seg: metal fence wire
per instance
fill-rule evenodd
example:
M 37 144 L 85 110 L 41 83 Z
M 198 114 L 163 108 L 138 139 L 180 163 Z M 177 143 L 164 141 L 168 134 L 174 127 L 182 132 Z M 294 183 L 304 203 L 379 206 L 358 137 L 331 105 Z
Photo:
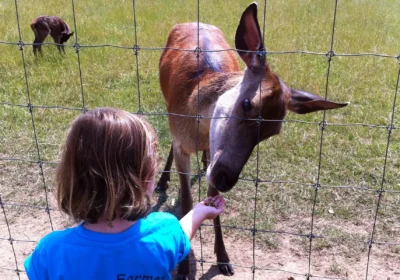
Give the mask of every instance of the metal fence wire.
M 376 203 L 369 240 L 361 240 L 348 235 L 339 239 L 368 245 L 368 257 L 365 266 L 365 279 L 368 279 L 371 260 L 371 255 L 374 245 L 400 245 L 395 242 L 382 242 L 375 239 L 378 216 L 383 195 L 399 194 L 400 191 L 385 189 L 385 180 L 388 156 L 392 133 L 396 128 L 394 124 L 396 101 L 399 89 L 400 71 L 399 67 L 393 100 L 390 122 L 386 125 L 379 125 L 359 123 L 343 124 L 328 124 L 326 120 L 326 110 L 324 110 L 322 120 L 318 123 L 294 120 L 290 121 L 284 120 L 282 122 L 306 123 L 319 125 L 320 131 L 318 168 L 315 181 L 312 185 L 294 181 L 283 181 L 263 180 L 258 176 L 261 167 L 259 155 L 259 144 L 255 147 L 256 155 L 256 174 L 255 179 L 240 178 L 239 180 L 254 184 L 254 196 L 253 219 L 251 228 L 238 225 L 221 225 L 221 227 L 250 232 L 252 236 L 253 250 L 252 266 L 241 266 L 232 262 L 232 266 L 246 268 L 252 272 L 252 279 L 255 279 L 255 271 L 285 272 L 306 279 L 345 279 L 340 277 L 335 277 L 312 274 L 311 265 L 314 258 L 313 251 L 313 243 L 317 239 L 334 239 L 334 237 L 318 235 L 315 234 L 314 221 L 318 196 L 320 188 L 344 188 L 377 194 Z M 387 130 L 387 140 L 379 189 L 360 186 L 340 186 L 324 185 L 320 184 L 321 165 L 324 143 L 324 131 L 329 126 L 360 126 L 378 129 Z M 12 45 L 20 49 L 23 66 L 27 104 L 17 104 L 10 102 L 0 102 L 1 107 L 21 107 L 26 109 L 30 116 L 34 141 L 37 155 L 36 160 L 29 160 L 21 158 L 2 157 L 0 161 L 7 162 L 33 163 L 37 165 L 44 189 L 46 204 L 42 206 L 28 204 L 8 202 L 0 192 L 0 204 L 8 232 L 8 237 L 0 237 L 0 240 L 10 242 L 15 262 L 15 267 L 1 267 L 1 269 L 14 271 L 20 280 L 21 273 L 25 273 L 22 267 L 18 267 L 15 244 L 27 242 L 34 243 L 38 241 L 15 239 L 12 235 L 7 208 L 22 207 L 44 211 L 47 215 L 51 230 L 54 230 L 53 223 L 53 212 L 60 210 L 50 207 L 48 195 L 48 186 L 44 174 L 44 165 L 55 165 L 56 162 L 43 161 L 37 135 L 34 110 L 39 108 L 71 110 L 80 111 L 84 114 L 88 109 L 85 103 L 85 95 L 80 50 L 88 48 L 118 48 L 133 52 L 136 62 L 138 106 L 139 110 L 132 113 L 154 116 L 154 115 L 168 117 L 169 113 L 155 113 L 143 111 L 139 73 L 139 60 L 141 52 L 152 51 L 163 51 L 164 47 L 151 48 L 138 45 L 138 41 L 136 17 L 136 1 L 132 0 L 132 17 L 134 32 L 134 45 L 130 47 L 107 44 L 99 45 L 80 45 L 79 40 L 79 27 L 76 20 L 75 1 L 71 0 L 73 16 L 74 34 L 75 44 L 67 46 L 75 49 L 77 60 L 80 83 L 81 99 L 81 107 L 47 106 L 31 103 L 30 85 L 27 73 L 27 66 L 25 54 L 26 48 L 33 44 L 22 41 L 18 0 L 14 0 L 19 40 L 18 42 L 0 42 L 0 44 Z M 313 189 L 312 208 L 310 214 L 310 225 L 309 232 L 301 234 L 293 232 L 276 230 L 267 230 L 257 227 L 256 218 L 258 214 L 257 205 L 259 187 L 261 183 L 302 185 Z M 256 266 L 256 235 L 262 233 L 293 236 L 297 236 L 308 240 L 308 271 L 292 271 L 264 266 Z M 331 68 L 331 61 L 337 57 L 373 56 L 392 59 L 400 62 L 400 56 L 393 56 L 384 54 L 368 53 L 351 54 L 347 53 L 335 53 L 334 48 L 336 20 L 338 0 L 331 0 L 335 3 L 332 13 L 332 30 L 329 50 L 325 53 L 298 50 L 294 51 L 278 51 L 274 52 L 265 50 L 260 54 L 266 59 L 268 55 L 304 54 L 319 56 L 326 56 L 326 69 L 325 100 L 328 96 Z M 196 152 L 197 162 L 197 172 L 189 175 L 197 176 L 199 185 L 198 196 L 199 201 L 201 196 L 201 183 L 205 184 L 204 179 L 204 173 L 198 151 Z M 203 276 L 204 274 L 203 268 L 204 264 L 217 264 L 212 260 L 204 259 L 202 245 L 200 241 L 201 252 L 198 260 L 191 260 L 200 264 Z M 266 21 L 267 1 L 264 0 L 264 7 L 261 21 L 263 42 L 266 34 Z M 200 35 L 198 31 L 198 46 L 195 50 L 189 49 L 179 49 L 180 51 L 191 52 L 196 55 L 199 63 L 199 56 L 202 51 L 199 43 Z M 177 116 L 197 119 L 199 134 L 200 121 L 209 117 L 201 116 L 198 103 L 198 112 L 196 116 L 177 115 Z M 200 0 L 197 0 L 197 20 L 199 31 L 200 15 Z M 260 110 L 259 118 L 255 119 L 260 129 L 262 122 L 272 121 L 262 119 Z M 201 227 L 212 227 L 212 224 L 205 224 Z M 200 92 L 200 82 L 196 87 Z M 262 85 L 260 81 L 260 99 Z M 217 51 L 229 51 L 233 49 Z M 200 239 L 202 233 L 200 229 Z

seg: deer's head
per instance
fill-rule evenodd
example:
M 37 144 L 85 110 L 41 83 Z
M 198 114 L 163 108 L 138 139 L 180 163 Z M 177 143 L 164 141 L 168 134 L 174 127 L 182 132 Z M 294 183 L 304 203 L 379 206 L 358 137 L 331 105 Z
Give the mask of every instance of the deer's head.
M 334 109 L 346 106 L 349 103 L 338 103 L 329 101 L 310 93 L 292 89 L 283 83 L 270 69 L 263 54 L 264 46 L 257 17 L 257 4 L 253 3 L 243 12 L 235 37 L 235 46 L 240 57 L 247 66 L 242 79 L 236 86 L 225 93 L 218 99 L 211 122 L 210 133 L 210 164 L 207 171 L 207 178 L 210 184 L 222 192 L 229 191 L 237 182 L 241 172 L 256 145 L 260 142 L 280 132 L 282 121 L 286 114 L 287 110 L 300 114 L 308 113 L 326 109 Z
M 70 33 L 63 32 L 61 35 L 60 43 L 62 44 L 68 41 L 71 36 L 73 36 L 74 32 L 68 32 Z

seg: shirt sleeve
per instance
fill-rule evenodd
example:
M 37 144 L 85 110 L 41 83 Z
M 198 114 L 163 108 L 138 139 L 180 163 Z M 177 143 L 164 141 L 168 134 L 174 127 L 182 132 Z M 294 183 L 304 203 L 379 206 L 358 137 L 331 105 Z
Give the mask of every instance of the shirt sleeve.
M 183 230 L 178 220 L 176 227 L 177 227 L 176 231 L 179 236 L 178 241 L 179 239 L 178 247 L 179 245 L 178 250 L 177 261 L 178 263 L 182 261 L 189 253 L 190 252 L 191 244 L 189 239 L 185 232 Z
M 26 271 L 29 280 L 42 280 L 47 279 L 46 274 L 46 270 L 40 255 L 37 251 L 36 248 L 30 256 L 24 261 L 25 272 Z

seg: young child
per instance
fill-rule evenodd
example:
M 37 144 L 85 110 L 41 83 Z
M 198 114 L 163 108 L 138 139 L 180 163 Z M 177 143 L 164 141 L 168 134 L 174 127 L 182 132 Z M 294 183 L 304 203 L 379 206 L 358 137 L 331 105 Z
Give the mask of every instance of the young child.
M 155 175 L 157 171 L 157 140 L 155 132 L 148 123 L 141 118 L 121 110 L 110 108 L 99 108 L 79 116 L 72 124 L 56 174 L 57 190 L 57 198 L 60 209 L 81 224 L 74 227 L 52 232 L 40 240 L 32 254 L 26 259 L 24 264 L 29 279 L 132 279 L 141 279 L 164 280 L 172 278 L 170 272 L 188 255 L 190 247 L 190 240 L 205 219 L 214 219 L 224 211 L 225 201 L 220 195 L 197 204 L 180 222 L 172 214 L 156 212 L 150 214 Z M 216 207 L 205 206 L 211 204 Z

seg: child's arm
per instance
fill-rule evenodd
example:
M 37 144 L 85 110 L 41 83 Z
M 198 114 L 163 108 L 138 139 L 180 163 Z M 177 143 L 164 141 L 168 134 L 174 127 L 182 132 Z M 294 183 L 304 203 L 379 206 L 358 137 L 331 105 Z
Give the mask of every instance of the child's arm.
M 205 219 L 215 219 L 219 215 L 224 212 L 225 201 L 223 197 L 218 195 L 212 198 L 207 198 L 206 200 L 199 203 L 195 205 L 193 209 L 180 220 L 180 223 L 183 230 L 186 233 L 190 240 L 193 238 L 197 230 Z M 211 205 L 213 206 L 206 206 Z

